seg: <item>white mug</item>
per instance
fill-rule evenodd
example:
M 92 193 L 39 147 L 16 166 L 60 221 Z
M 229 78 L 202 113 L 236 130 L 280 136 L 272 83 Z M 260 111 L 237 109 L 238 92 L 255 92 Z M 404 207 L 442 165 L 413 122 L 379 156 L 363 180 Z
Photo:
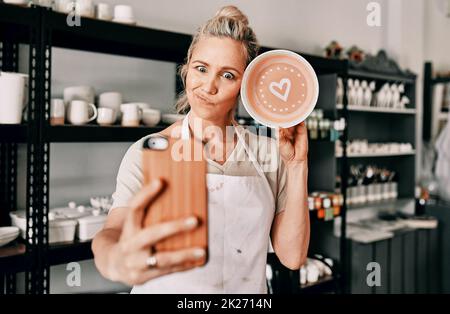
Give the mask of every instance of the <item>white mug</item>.
M 75 0 L 56 0 L 55 3 L 55 10 L 62 13 L 69 13 L 73 11 L 75 7 Z
M 105 92 L 99 95 L 98 103 L 98 106 L 102 108 L 110 108 L 114 110 L 115 111 L 114 116 L 115 122 L 120 112 L 120 107 L 122 103 L 122 97 L 121 93 L 117 92 Z
M 95 15 L 97 19 L 104 20 L 112 20 L 112 11 L 110 5 L 105 3 L 98 3 L 96 6 L 96 11 Z
M 120 108 L 121 108 L 122 116 L 122 126 L 139 126 L 141 118 L 142 112 L 138 105 L 134 103 L 128 103 L 126 104 L 122 104 Z
M 134 16 L 132 7 L 128 5 L 116 5 L 114 8 L 114 20 L 121 21 L 134 21 Z
M 53 125 L 60 125 L 64 124 L 65 114 L 65 105 L 63 99 L 51 99 L 51 105 L 50 124 Z
M 95 15 L 95 10 L 94 5 L 92 0 L 77 0 L 76 3 L 76 8 L 75 10 L 76 14 L 86 17 L 88 17 L 93 18 Z
M 63 96 L 65 104 L 69 104 L 73 100 L 83 100 L 90 103 L 94 103 L 95 97 L 95 91 L 93 87 L 89 86 L 72 86 L 64 89 L 63 93 L 64 97 Z
M 116 120 L 115 116 L 115 112 L 113 109 L 109 108 L 101 108 L 101 107 L 97 109 L 98 113 L 97 119 L 97 123 L 100 125 L 109 125 L 113 124 Z
M 86 102 L 87 101 L 81 100 L 73 100 L 70 104 L 70 109 L 69 122 L 75 125 L 80 125 L 85 124 L 97 118 L 97 109 L 94 104 Z M 89 107 L 93 108 L 93 113 L 92 117 L 89 117 Z
M 95 99 L 95 91 L 93 87 L 89 86 L 72 86 L 64 89 L 63 94 L 64 101 L 67 107 L 67 111 L 66 113 L 67 119 L 71 120 L 70 119 L 70 114 L 71 112 L 70 107 L 71 101 L 76 100 L 83 100 L 89 103 L 94 103 Z M 93 114 L 92 110 L 90 110 L 90 114 Z
M 7 72 L 0 72 L 0 123 L 7 124 L 20 124 L 22 119 L 22 112 L 27 102 L 27 95 L 28 75 L 19 73 Z

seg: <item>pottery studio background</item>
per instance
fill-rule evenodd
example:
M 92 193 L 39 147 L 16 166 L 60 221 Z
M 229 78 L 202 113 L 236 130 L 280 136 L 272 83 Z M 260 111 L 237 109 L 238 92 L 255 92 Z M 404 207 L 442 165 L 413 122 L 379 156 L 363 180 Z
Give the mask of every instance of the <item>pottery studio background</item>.
M 308 1 L 286 0 L 276 2 L 268 0 L 250 1 L 227 1 L 211 0 L 177 1 L 101 0 L 111 5 L 126 4 L 133 6 L 136 21 L 140 26 L 193 34 L 198 26 L 209 18 L 223 5 L 235 4 L 246 14 L 261 44 L 266 46 L 277 47 L 323 56 L 325 47 L 333 40 L 337 40 L 345 50 L 355 44 L 367 53 L 375 55 L 380 49 L 384 49 L 390 58 L 394 59 L 402 69 L 408 69 L 417 74 L 415 146 L 416 152 L 415 172 L 417 181 L 421 178 L 422 162 L 423 73 L 425 60 L 432 61 L 434 69 L 441 71 L 450 71 L 450 18 L 446 9 L 450 4 L 446 1 L 404 0 L 378 0 L 381 10 L 381 26 L 370 26 L 367 22 L 368 11 L 366 6 L 372 1 L 360 0 L 324 0 Z M 114 90 L 121 92 L 127 101 L 145 101 L 163 112 L 172 112 L 175 96 L 175 67 L 174 63 L 160 62 L 55 48 L 52 54 L 52 97 L 61 97 L 65 87 L 75 85 L 94 85 L 97 94 L 103 91 Z M 50 192 L 50 207 L 64 206 L 70 201 L 85 203 L 93 195 L 107 195 L 114 191 L 117 172 L 121 159 L 131 143 L 51 143 Z M 66 283 L 66 265 L 51 267 L 51 292 L 61 293 L 126 291 L 126 287 L 104 280 L 97 272 L 92 260 L 80 262 L 83 270 L 81 287 L 69 287 Z M 26 167 L 26 145 L 19 145 L 18 195 L 25 195 Z M 28 48 L 20 45 L 20 60 L 28 60 Z M 25 208 L 25 198 L 18 197 L 18 208 Z M 26 62 L 21 62 L 20 72 L 27 73 Z M 22 289 L 23 280 L 18 280 L 18 291 Z

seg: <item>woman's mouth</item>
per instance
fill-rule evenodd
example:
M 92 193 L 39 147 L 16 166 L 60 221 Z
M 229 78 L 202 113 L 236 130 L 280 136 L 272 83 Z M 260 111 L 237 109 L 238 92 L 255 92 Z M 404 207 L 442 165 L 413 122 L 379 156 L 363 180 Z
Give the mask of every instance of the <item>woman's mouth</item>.
M 209 101 L 209 100 L 206 99 L 197 94 L 194 93 L 195 97 L 202 102 L 207 104 L 210 105 L 214 105 L 214 103 Z

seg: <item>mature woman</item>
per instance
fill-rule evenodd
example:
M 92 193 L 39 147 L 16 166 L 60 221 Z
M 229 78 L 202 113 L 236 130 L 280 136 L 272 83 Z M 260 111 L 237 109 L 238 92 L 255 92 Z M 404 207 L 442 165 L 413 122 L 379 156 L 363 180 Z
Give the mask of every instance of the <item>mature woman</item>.
M 143 138 L 132 145 L 124 157 L 119 170 L 113 205 L 103 230 L 96 235 L 92 245 L 97 267 L 104 277 L 134 286 L 133 293 L 266 293 L 265 270 L 267 254 L 270 239 L 274 251 L 282 263 L 290 269 L 297 269 L 305 262 L 309 240 L 309 216 L 307 206 L 307 137 L 304 123 L 288 129 L 280 129 L 277 154 L 278 161 L 276 169 L 264 170 L 261 164 L 270 162 L 274 154 L 264 154 L 263 150 L 257 151 L 248 142 L 261 137 L 237 125 L 233 118 L 238 100 L 242 78 L 246 67 L 257 54 L 258 46 L 254 31 L 249 27 L 247 17 L 234 6 L 226 6 L 200 28 L 194 37 L 188 52 L 186 63 L 181 70 L 185 91 L 176 104 L 179 112 L 188 112 L 185 119 L 172 125 L 159 134 L 166 136 L 188 138 L 192 136 L 204 142 L 213 144 L 215 157 L 207 159 L 208 166 L 209 258 L 207 265 L 187 270 L 180 265 L 187 260 L 202 258 L 206 252 L 199 248 L 153 254 L 151 248 L 155 243 L 171 235 L 196 228 L 198 222 L 195 217 L 180 221 L 172 221 L 146 228 L 142 226 L 145 209 L 164 191 L 162 182 L 156 181 L 146 186 L 142 185 L 141 152 Z M 226 135 L 226 129 L 232 127 L 233 137 L 206 135 L 203 131 L 212 126 L 218 128 Z M 199 120 L 203 123 L 201 128 L 193 128 L 194 122 Z

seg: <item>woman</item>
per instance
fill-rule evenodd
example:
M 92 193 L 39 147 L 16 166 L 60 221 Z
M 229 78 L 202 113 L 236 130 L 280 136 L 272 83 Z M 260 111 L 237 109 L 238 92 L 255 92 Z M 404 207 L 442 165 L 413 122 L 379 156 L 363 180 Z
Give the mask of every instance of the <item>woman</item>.
M 187 270 L 179 265 L 186 261 L 203 257 L 205 253 L 202 249 L 196 248 L 165 253 L 152 254 L 151 247 L 160 240 L 174 234 L 191 230 L 199 224 L 195 217 L 180 221 L 173 221 L 146 228 L 142 227 L 144 211 L 163 191 L 163 185 L 159 180 L 142 187 L 141 152 L 143 138 L 131 146 L 124 157 L 119 171 L 113 205 L 103 230 L 96 235 L 92 245 L 97 267 L 103 276 L 111 280 L 134 286 L 133 293 L 266 293 L 265 270 L 269 239 L 280 261 L 289 269 L 297 269 L 305 262 L 309 240 L 309 215 L 307 207 L 307 135 L 304 123 L 288 129 L 279 129 L 279 166 L 273 171 L 263 171 L 261 164 L 270 160 L 270 154 L 265 155 L 250 149 L 246 139 L 254 140 L 257 136 L 236 125 L 233 116 L 237 103 L 243 74 L 246 67 L 257 54 L 257 41 L 246 17 L 235 6 L 228 6 L 221 9 L 215 16 L 199 29 L 190 46 L 186 63 L 181 69 L 185 92 L 177 103 L 178 112 L 189 112 L 185 119 L 174 124 L 160 133 L 165 136 L 188 138 L 192 136 L 208 144 L 213 143 L 215 158 L 208 159 L 209 260 L 205 266 Z M 227 127 L 233 126 L 234 136 L 225 138 L 204 133 L 211 126 L 218 128 L 225 134 Z M 202 128 L 193 128 L 194 121 L 201 119 Z M 244 156 L 254 157 L 253 161 L 245 160 Z

